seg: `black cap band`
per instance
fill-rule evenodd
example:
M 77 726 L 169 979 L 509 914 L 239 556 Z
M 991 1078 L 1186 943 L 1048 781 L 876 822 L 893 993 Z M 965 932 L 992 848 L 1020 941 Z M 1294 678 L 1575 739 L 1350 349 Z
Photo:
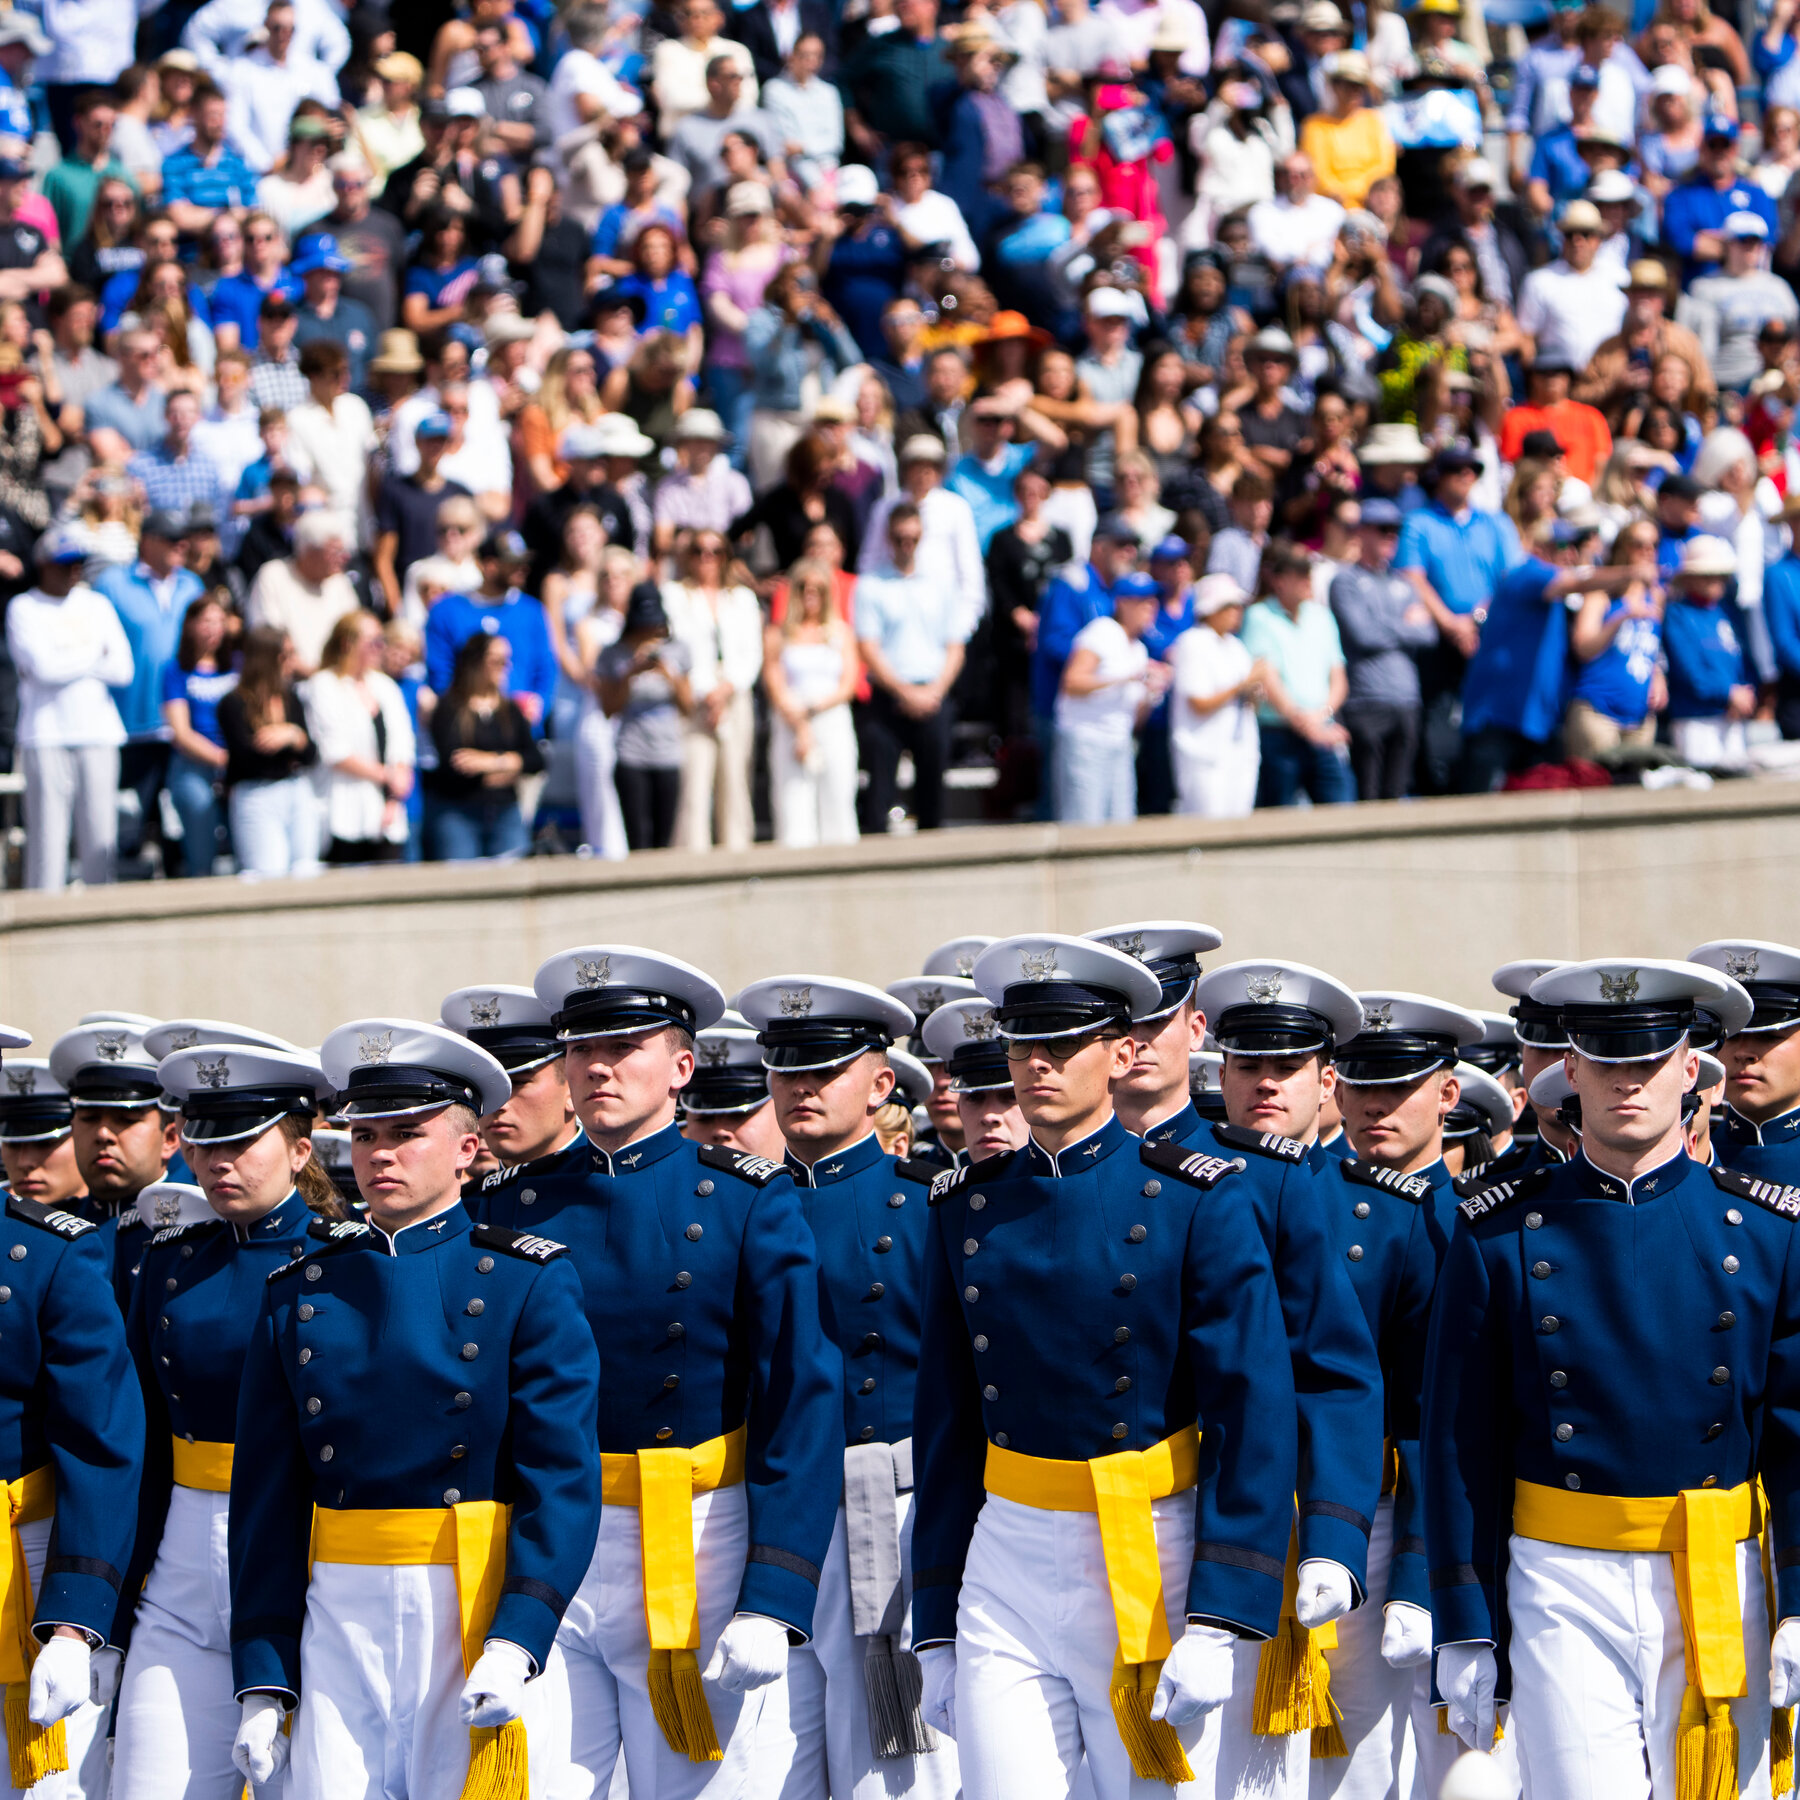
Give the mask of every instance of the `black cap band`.
M 884 1025 L 870 1020 L 826 1017 L 772 1020 L 759 1034 L 758 1042 L 763 1046 L 765 1067 L 775 1070 L 798 1071 L 834 1066 L 868 1051 L 882 1051 L 894 1042 Z
M 1544 1049 L 1565 1049 L 1569 1047 L 1567 1034 L 1559 1009 L 1523 997 L 1509 1011 L 1515 1021 L 1520 1042 Z
M 1455 1039 L 1447 1034 L 1387 1030 L 1362 1033 L 1338 1050 L 1335 1060 L 1340 1078 L 1354 1085 L 1378 1085 L 1416 1080 L 1457 1061 L 1458 1049 Z
M 154 1068 L 134 1068 L 105 1063 L 81 1066 L 67 1084 L 71 1101 L 78 1106 L 110 1106 L 138 1110 L 154 1105 L 161 1096 L 162 1089 Z
M 996 1025 L 1001 1035 L 1024 1039 L 1045 1038 L 1096 1030 L 1113 1024 L 1122 1030 L 1130 1024 L 1129 998 L 1115 990 L 1069 981 L 1035 981 L 1015 984 L 1004 989 L 1002 1000 L 996 1011 Z
M 1689 1028 L 1689 1043 L 1695 1050 L 1714 1051 L 1724 1040 L 1723 1022 L 1716 1013 L 1705 1007 L 1697 1007 L 1693 1024 Z
M 1334 1042 L 1329 1021 L 1311 1009 L 1295 1005 L 1249 1003 L 1227 1007 L 1213 1027 L 1213 1037 L 1222 1050 L 1240 1055 L 1293 1054 L 1329 1050 Z
M 1197 957 L 1191 956 L 1165 959 L 1146 959 L 1146 965 L 1162 986 L 1162 995 L 1157 1008 L 1149 1017 L 1161 1017 L 1174 1010 L 1191 997 L 1194 986 L 1201 973 L 1201 965 Z
M 667 993 L 610 986 L 599 989 L 578 989 L 565 996 L 562 1007 L 551 1020 L 560 1040 L 601 1035 L 624 1035 L 673 1025 L 692 1033 L 697 1029 L 696 1010 L 687 1002 Z
M 337 1097 L 338 1110 L 352 1115 L 377 1116 L 452 1104 L 467 1106 L 479 1116 L 483 1112 L 482 1096 L 474 1085 L 454 1075 L 419 1065 L 381 1064 L 351 1070 L 346 1086 Z
M 1571 1047 L 1594 1061 L 1619 1062 L 1654 1060 L 1666 1055 L 1681 1045 L 1694 1021 L 1695 1007 L 1685 1002 L 1680 1004 L 1641 1006 L 1570 1005 L 1562 1009 L 1561 1017 Z
M 1458 1054 L 1460 1059 L 1490 1074 L 1495 1075 L 1520 1068 L 1522 1058 L 1517 1044 L 1495 1043 L 1463 1047 Z
M 313 1087 L 272 1086 L 257 1089 L 201 1090 L 190 1093 L 183 1105 L 183 1136 L 192 1143 L 226 1141 L 261 1134 L 287 1115 L 311 1121 L 318 1107 Z
M 0 1142 L 43 1141 L 67 1134 L 72 1127 L 73 1105 L 61 1095 L 7 1101 L 0 1105 Z
M 1800 1022 L 1800 986 L 1787 983 L 1751 980 L 1742 983 L 1754 1003 L 1754 1010 L 1750 1021 L 1740 1030 L 1745 1033 L 1784 1032 Z

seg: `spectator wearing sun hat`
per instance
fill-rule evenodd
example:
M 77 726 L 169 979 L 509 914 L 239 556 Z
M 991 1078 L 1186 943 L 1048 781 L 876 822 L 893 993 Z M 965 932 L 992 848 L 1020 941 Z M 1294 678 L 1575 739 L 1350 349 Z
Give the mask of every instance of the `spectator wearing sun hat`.
M 1374 81 L 1369 61 L 1361 51 L 1345 49 L 1325 57 L 1323 66 L 1332 101 L 1330 110 L 1313 113 L 1305 122 L 1299 139 L 1301 151 L 1312 159 L 1319 193 L 1347 207 L 1361 207 L 1374 182 L 1395 172 L 1398 151 L 1381 110 L 1369 104 Z
M 1586 367 L 1601 344 L 1618 332 L 1627 308 L 1616 270 L 1599 264 L 1598 253 L 1605 227 L 1598 208 L 1585 199 L 1569 202 L 1557 217 L 1563 240 L 1563 256 L 1527 276 L 1520 291 L 1517 313 L 1519 327 L 1534 341 L 1536 357 L 1557 356 L 1573 369 Z

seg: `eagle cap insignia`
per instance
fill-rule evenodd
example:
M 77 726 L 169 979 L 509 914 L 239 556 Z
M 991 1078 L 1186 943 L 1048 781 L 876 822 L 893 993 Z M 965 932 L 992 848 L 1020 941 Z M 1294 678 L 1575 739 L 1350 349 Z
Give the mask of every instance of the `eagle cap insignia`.
M 359 1033 L 358 1063 L 363 1066 L 383 1065 L 389 1061 L 392 1049 L 393 1030 L 389 1030 L 374 1034 Z
M 1629 969 L 1621 974 L 1612 975 L 1602 972 L 1598 977 L 1602 1002 L 1616 1004 L 1628 1004 L 1637 1001 L 1639 984 L 1639 970 Z
M 123 1060 L 128 1046 L 128 1033 L 107 1033 L 103 1032 L 96 1035 L 95 1046 L 95 1053 L 103 1061 L 115 1062 Z
M 611 981 L 610 959 L 610 955 L 597 959 L 576 961 L 575 968 L 576 981 L 581 988 L 591 990 L 609 985 Z
M 157 1195 L 153 1201 L 153 1223 L 156 1229 L 165 1229 L 175 1226 L 180 1220 L 180 1198 L 175 1195 Z
M 227 1086 L 229 1079 L 228 1057 L 222 1056 L 213 1062 L 199 1061 L 195 1065 L 196 1078 L 206 1087 L 212 1089 L 221 1089 Z
M 1282 997 L 1282 976 L 1279 972 L 1261 975 L 1252 975 L 1247 978 L 1247 997 L 1251 1002 L 1259 1004 L 1272 1004 Z
M 470 1004 L 471 1028 L 489 1028 L 499 1026 L 501 1022 L 502 1004 L 500 997 L 496 995 L 483 999 L 473 999 Z
M 1378 1031 L 1390 1029 L 1393 1023 L 1392 1015 L 1393 1001 L 1386 1001 L 1365 1006 L 1363 1010 L 1363 1025 L 1365 1030 Z
M 920 1017 L 926 1016 L 942 1007 L 945 999 L 944 993 L 941 988 L 932 987 L 919 989 L 917 994 L 918 1004 L 916 1011 Z
M 810 985 L 782 989 L 777 993 L 781 1016 L 785 1018 L 803 1018 L 811 1015 L 813 1007 L 813 991 Z
M 963 1029 L 966 1040 L 991 1041 L 997 1037 L 997 1023 L 992 1010 L 987 1010 L 963 1015 Z
M 200 1040 L 200 1032 L 191 1029 L 179 1031 L 171 1035 L 170 1044 L 171 1051 L 179 1051 L 195 1047 Z
M 1046 981 L 1057 973 L 1056 947 L 1041 953 L 1020 951 L 1020 977 L 1026 981 Z
M 955 964 L 958 975 L 964 979 L 971 978 L 976 959 L 974 952 L 966 951 L 956 953 Z
M 697 1053 L 699 1061 L 703 1066 L 714 1068 L 725 1066 L 729 1061 L 730 1045 L 725 1041 L 703 1042 L 697 1044 Z
M 1756 978 L 1758 972 L 1759 950 L 1752 949 L 1744 952 L 1726 951 L 1725 956 L 1726 974 L 1731 978 L 1740 980 Z
M 1139 931 L 1105 939 L 1107 945 L 1141 961 L 1145 959 L 1145 947 L 1144 934 Z
M 31 1068 L 17 1069 L 7 1068 L 4 1072 L 8 1090 L 14 1094 L 29 1094 L 35 1091 L 37 1071 Z

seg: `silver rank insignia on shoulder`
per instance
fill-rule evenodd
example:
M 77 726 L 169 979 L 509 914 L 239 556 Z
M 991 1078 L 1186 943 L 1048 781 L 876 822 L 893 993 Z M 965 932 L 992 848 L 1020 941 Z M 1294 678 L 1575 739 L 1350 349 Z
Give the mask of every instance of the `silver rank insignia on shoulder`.
M 502 1004 L 498 995 L 487 998 L 472 1000 L 470 1004 L 471 1028 L 491 1028 L 499 1026 L 501 1020 Z
M 196 1075 L 201 1084 L 210 1089 L 223 1089 L 229 1084 L 229 1065 L 227 1057 L 221 1056 L 214 1062 L 198 1061 L 195 1066 Z
M 1617 975 L 1609 975 L 1603 972 L 1598 976 L 1602 1002 L 1613 1004 L 1627 1004 L 1637 1001 L 1639 985 L 1639 971 L 1629 970 Z
M 752 1180 L 765 1181 L 783 1172 L 783 1164 L 749 1153 L 737 1153 L 735 1164 L 737 1172 Z
M 358 1034 L 359 1042 L 358 1061 L 360 1065 L 367 1066 L 383 1065 L 389 1061 L 392 1047 L 393 1032 L 392 1029 L 374 1034 Z
M 95 1042 L 95 1053 L 101 1060 L 115 1062 L 123 1060 L 127 1050 L 128 1038 L 127 1033 L 98 1033 Z

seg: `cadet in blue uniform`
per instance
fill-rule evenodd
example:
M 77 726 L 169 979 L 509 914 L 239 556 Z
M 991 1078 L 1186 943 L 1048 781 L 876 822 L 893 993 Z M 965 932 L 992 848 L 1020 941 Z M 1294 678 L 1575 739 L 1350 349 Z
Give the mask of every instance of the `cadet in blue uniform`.
M 1546 1068 L 1560 1066 L 1569 1046 L 1558 1015 L 1530 999 L 1530 988 L 1541 976 L 1565 965 L 1558 959 L 1528 958 L 1501 965 L 1490 978 L 1496 990 L 1516 1002 L 1509 1010 L 1519 1044 L 1519 1080 L 1528 1097 L 1511 1146 L 1487 1167 L 1466 1169 L 1460 1179 L 1484 1184 L 1518 1177 L 1564 1160 L 1557 1139 L 1564 1135 L 1556 1127 L 1552 1110 L 1550 1132 L 1545 1135 L 1543 1114 L 1530 1100 L 1531 1087 Z
M 959 1789 L 954 1747 L 927 1732 L 919 1715 L 920 1686 L 907 1615 L 912 1589 L 913 1421 L 929 1185 L 940 1169 L 885 1155 L 874 1122 L 894 1096 L 893 1044 L 915 1027 L 914 1013 L 892 995 L 858 983 L 799 975 L 759 980 L 739 994 L 734 1005 L 760 1035 L 772 1104 L 786 1142 L 785 1161 L 819 1252 L 822 1326 L 842 1361 L 842 1500 L 822 1573 L 811 1641 L 788 1659 L 789 1717 L 797 1746 L 786 1792 L 866 1800 L 905 1794 L 952 1797 Z
M 1202 1049 L 1189 1052 L 1189 1097 L 1199 1117 L 1210 1123 L 1227 1122 L 1227 1113 L 1220 1083 L 1223 1054 L 1215 1049 Z
M 480 1147 L 475 1121 L 504 1106 L 511 1084 L 489 1053 L 437 1025 L 382 1018 L 347 1024 L 327 1036 L 319 1056 L 347 1117 L 369 1224 L 313 1224 L 303 1253 L 270 1276 L 249 1348 L 237 1416 L 229 1524 L 233 1671 L 243 1710 L 233 1760 L 252 1781 L 268 1783 L 288 1754 L 279 1720 L 294 1704 L 290 1800 L 397 1795 L 523 1794 L 528 1753 L 533 1793 L 547 1790 L 537 1723 L 555 1695 L 541 1673 L 598 1521 L 601 1476 L 592 1436 L 599 1372 L 573 1266 L 555 1241 L 471 1222 L 460 1201 L 461 1180 Z
M 949 1001 L 933 1012 L 921 1031 L 929 1049 L 950 1076 L 969 1161 L 977 1164 L 1023 1147 L 1028 1134 L 1014 1088 L 1012 1071 L 992 1004 L 980 997 Z
M 1233 1193 L 1244 1165 L 1216 1155 L 1134 1140 L 1113 1111 L 1113 1086 L 1133 1065 L 1132 1019 L 1159 1010 L 1162 986 L 1141 961 L 1087 939 L 1035 935 L 995 943 L 977 961 L 973 979 L 996 1011 L 1030 1138 L 1021 1151 L 944 1174 L 933 1185 L 917 1404 L 914 1637 L 924 1663 L 926 1721 L 957 1739 L 965 1800 L 1041 1800 L 1070 1793 L 1084 1758 L 1097 1800 L 1147 1794 L 1149 1781 L 1186 1780 L 1205 1716 L 1231 1693 L 1236 1639 L 1267 1639 L 1279 1624 L 1297 1464 L 1290 1368 L 1279 1298 L 1253 1209 Z M 1202 1482 L 1197 1427 L 1220 1445 L 1216 1463 Z
M 145 1419 L 117 1310 L 107 1303 L 109 1269 L 97 1227 L 68 1211 L 8 1195 L 0 1230 L 0 1323 L 0 1480 L 6 1484 L 12 1522 L 2 1554 L 9 1558 L 0 1633 L 0 1682 L 6 1683 L 10 1780 L 0 1774 L 0 1795 L 104 1796 L 107 1782 L 103 1705 L 109 1704 L 119 1658 L 112 1634 L 131 1548 Z M 0 1050 L 25 1048 L 29 1035 L 0 1026 Z
M 1343 1708 L 1348 1764 L 1315 1764 L 1314 1791 L 1346 1800 L 1381 1800 L 1394 1791 L 1409 1729 L 1423 1793 L 1437 1793 L 1461 1745 L 1439 1732 L 1430 1683 L 1431 1632 L 1424 1548 L 1419 1412 L 1425 1350 L 1436 1276 L 1449 1240 L 1454 1201 L 1444 1135 L 1463 1100 L 1463 1070 L 1489 1086 L 1488 1103 L 1511 1118 L 1511 1102 L 1495 1082 L 1457 1057 L 1484 1035 L 1479 1016 L 1422 996 L 1379 991 L 1355 996 L 1365 1027 L 1337 1049 L 1337 1086 L 1353 1156 L 1332 1166 L 1324 1182 L 1329 1225 L 1381 1354 L 1386 1393 L 1390 1491 L 1371 1547 L 1370 1586 L 1384 1597 L 1381 1615 L 1357 1614 L 1344 1624 L 1332 1659 L 1332 1700 Z
M 445 997 L 440 1009 L 440 1023 L 487 1050 L 507 1072 L 512 1089 L 506 1104 L 478 1123 L 485 1147 L 504 1169 L 567 1155 L 579 1146 L 581 1135 L 570 1098 L 561 1042 L 557 1037 L 548 1012 L 531 988 L 492 985 L 462 988 Z
M 8 1058 L 0 1069 L 0 1156 L 9 1190 L 22 1199 L 79 1213 L 86 1194 L 72 1139 L 73 1105 L 61 1083 L 51 1074 L 47 1059 Z
M 984 940 L 958 939 L 934 952 L 925 973 L 888 984 L 887 993 L 909 1009 L 916 1020 L 909 1050 L 929 1072 L 932 1084 L 926 1107 L 929 1124 L 918 1136 L 914 1157 L 941 1167 L 955 1167 L 967 1160 L 967 1146 L 963 1137 L 950 1074 L 942 1062 L 936 1059 L 924 1035 L 924 1026 L 935 1011 L 951 1001 L 979 998 L 971 980 L 946 972 L 946 965 L 959 966 L 987 946 Z
M 145 1025 L 132 1020 L 90 1019 L 55 1040 L 49 1058 L 52 1073 L 74 1102 L 72 1144 L 87 1194 L 79 1214 L 100 1227 L 101 1241 L 121 1315 L 128 1310 L 132 1280 L 146 1237 L 134 1205 L 142 1189 L 163 1178 L 179 1150 L 179 1118 L 159 1108 L 161 1089 L 155 1073 L 158 1057 L 145 1049 Z
M 128 1648 L 116 1717 L 112 1800 L 174 1800 L 242 1788 L 231 1754 L 240 1718 L 232 1672 L 226 1527 L 240 1384 L 267 1277 L 304 1253 L 315 1207 L 345 1217 L 330 1180 L 312 1160 L 311 1121 L 332 1092 L 316 1057 L 241 1046 L 204 1044 L 167 1055 L 157 1069 L 163 1090 L 182 1107 L 184 1148 L 199 1185 L 153 1183 L 136 1202 L 148 1235 L 125 1329 L 145 1401 L 147 1432 L 135 1546 L 117 1636 Z
M 1687 1033 L 1696 1006 L 1728 1000 L 1727 978 L 1693 963 L 1601 960 L 1556 968 L 1532 984 L 1530 999 L 1558 1010 L 1572 1046 L 1564 1070 L 1581 1104 L 1582 1142 L 1573 1161 L 1465 1197 L 1440 1277 L 1426 1364 L 1423 1429 L 1428 1560 L 1440 1684 L 1457 1734 L 1484 1747 L 1492 1735 L 1500 1656 L 1510 1656 L 1511 1700 L 1526 1796 L 1534 1800 L 1614 1800 L 1618 1797 L 1769 1794 L 1769 1608 L 1758 1541 L 1760 1479 L 1772 1513 L 1778 1617 L 1797 1611 L 1800 1568 L 1787 1566 L 1800 1535 L 1800 1445 L 1793 1398 L 1800 1389 L 1800 1276 L 1792 1233 L 1800 1192 L 1690 1163 L 1682 1146 L 1681 1104 L 1698 1071 Z M 1777 1640 L 1775 1700 L 1791 1701 L 1799 1624 L 1785 1621 Z
M 1279 1664 L 1302 1671 L 1311 1664 L 1306 1632 L 1332 1623 L 1361 1601 L 1383 1466 L 1381 1373 L 1351 1287 L 1327 1236 L 1305 1145 L 1262 1125 L 1211 1124 L 1201 1119 L 1188 1098 L 1188 1056 L 1205 1041 L 1206 1015 L 1195 999 L 1199 955 L 1218 944 L 1218 933 L 1202 925 L 1149 921 L 1087 934 L 1145 960 L 1162 988 L 1157 1008 L 1133 1025 L 1137 1057 L 1113 1096 L 1122 1124 L 1147 1141 L 1244 1161 L 1244 1178 L 1231 1186 L 1232 1197 L 1251 1206 L 1276 1272 L 1299 1408 L 1300 1479 L 1294 1577 L 1280 1645 L 1266 1652 L 1241 1644 L 1232 1700 L 1208 1729 L 1196 1771 L 1221 1794 L 1303 1795 L 1315 1728 L 1331 1721 L 1321 1694 L 1313 1705 L 1300 1679 L 1275 1679 Z
M 1453 1071 L 1459 1081 L 1460 1095 L 1443 1124 L 1443 1158 L 1453 1178 L 1476 1166 L 1491 1167 L 1500 1159 L 1496 1153 L 1509 1148 L 1514 1115 L 1512 1093 L 1485 1069 L 1470 1061 L 1458 1059 Z
M 695 1034 L 695 1070 L 680 1095 L 681 1133 L 695 1143 L 736 1150 L 779 1163 L 785 1154 L 785 1143 L 771 1103 L 758 1035 L 738 1013 L 728 1010 L 717 1025 Z
M 819 1265 L 791 1181 L 778 1164 L 687 1140 L 675 1125 L 678 1096 L 694 1069 L 693 1036 L 722 1017 L 724 995 L 699 969 L 631 946 L 596 946 L 560 954 L 540 967 L 534 983 L 567 1046 L 569 1085 L 586 1138 L 566 1168 L 509 1173 L 481 1194 L 481 1216 L 498 1224 L 551 1231 L 568 1242 L 605 1374 L 597 1416 L 607 1500 L 591 1560 L 559 1634 L 573 1735 L 556 1794 L 606 1796 L 622 1747 L 632 1789 L 660 1800 L 734 1796 L 778 1782 L 786 1760 L 784 1673 L 790 1641 L 808 1637 L 842 1475 L 838 1361 L 819 1327 Z
M 1753 940 L 1720 940 L 1701 945 L 1689 959 L 1726 975 L 1745 991 L 1754 1008 L 1748 1019 L 1729 1019 L 1717 1052 L 1726 1069 L 1725 1116 L 1717 1144 L 1718 1158 L 1728 1167 L 1783 1184 L 1800 1183 L 1800 949 Z

